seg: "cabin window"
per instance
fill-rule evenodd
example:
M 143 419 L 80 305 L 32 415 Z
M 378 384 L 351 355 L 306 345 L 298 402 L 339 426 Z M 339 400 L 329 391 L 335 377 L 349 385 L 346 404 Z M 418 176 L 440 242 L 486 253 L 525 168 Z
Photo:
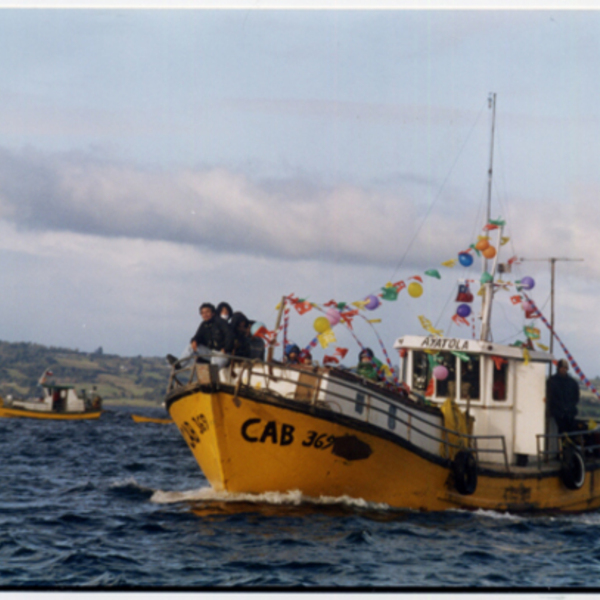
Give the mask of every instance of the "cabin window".
M 436 357 L 436 366 L 439 365 L 446 367 L 449 376 L 442 380 L 435 380 L 435 395 L 439 398 L 456 397 L 456 381 L 457 377 L 456 370 L 456 359 L 455 355 L 445 352 L 440 352 Z
M 460 361 L 461 389 L 460 399 L 464 400 L 480 400 L 480 361 L 479 356 L 473 355 L 469 355 L 469 361 Z
M 431 369 L 428 356 L 425 352 L 415 351 L 413 354 L 413 366 L 412 389 L 416 392 L 426 396 L 427 385 L 431 377 Z
M 493 380 L 492 397 L 494 401 L 506 401 L 507 397 L 508 364 L 508 361 L 499 357 L 493 357 L 494 364 L 493 371 Z
M 359 414 L 362 414 L 364 409 L 365 403 L 365 395 L 361 393 L 357 393 L 356 398 L 355 408 L 355 412 Z
M 394 430 L 396 426 L 396 406 L 390 405 L 389 408 L 388 422 L 388 426 L 390 430 Z

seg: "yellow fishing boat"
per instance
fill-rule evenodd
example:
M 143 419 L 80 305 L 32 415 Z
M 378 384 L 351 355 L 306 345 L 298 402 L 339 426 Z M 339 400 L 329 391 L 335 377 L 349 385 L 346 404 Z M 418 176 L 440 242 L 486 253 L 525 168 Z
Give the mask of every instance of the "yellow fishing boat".
M 272 359 L 272 345 L 266 361 L 231 358 L 230 365 L 222 369 L 195 356 L 173 361 L 165 404 L 211 486 L 217 491 L 257 494 L 298 490 L 307 497 L 348 496 L 395 507 L 426 511 L 454 509 L 486 509 L 516 512 L 578 512 L 600 508 L 599 433 L 597 429 L 557 433 L 556 425 L 546 412 L 546 377 L 554 356 L 533 344 L 509 345 L 492 342 L 489 322 L 494 294 L 508 284 L 495 281 L 500 265 L 497 253 L 490 268 L 486 261 L 481 283 L 481 328 L 479 338 L 448 337 L 423 320 L 427 335 L 406 335 L 397 338 L 394 345 L 400 356 L 399 377 L 375 382 L 338 366 L 287 365 Z M 496 248 L 501 248 L 504 223 L 491 221 L 488 217 L 483 228 L 497 233 Z M 515 290 L 534 307 L 525 285 Z M 350 312 L 338 306 L 338 316 L 349 318 Z M 472 262 L 474 251 L 463 262 Z M 274 330 L 280 332 L 280 320 Z
M 98 419 L 102 413 L 102 399 L 94 392 L 90 398 L 84 389 L 78 396 L 74 385 L 56 383 L 48 380 L 52 375 L 51 371 L 46 370 L 40 379 L 39 384 L 41 392 L 40 398 L 30 399 L 14 399 L 10 398 L 0 399 L 0 417 L 11 418 L 28 418 L 56 420 Z

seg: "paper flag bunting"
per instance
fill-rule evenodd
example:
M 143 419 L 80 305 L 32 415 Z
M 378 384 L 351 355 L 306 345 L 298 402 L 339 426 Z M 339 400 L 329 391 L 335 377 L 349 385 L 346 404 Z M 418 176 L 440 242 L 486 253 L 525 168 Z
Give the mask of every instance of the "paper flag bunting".
M 408 278 L 410 279 L 414 279 L 422 283 L 423 281 L 422 277 L 418 276 L 420 275 L 416 275 Z
M 451 351 L 451 355 L 452 354 L 457 357 L 462 361 L 467 363 L 470 359 L 469 355 L 465 353 L 458 351 Z
M 464 324 L 465 325 L 469 325 L 469 323 L 467 319 L 457 314 L 455 314 L 450 318 L 458 325 Z
M 500 244 L 501 247 L 510 241 L 510 237 L 501 237 Z M 511 264 L 510 262 L 509 264 Z
M 317 336 L 319 342 L 324 349 L 328 347 L 332 343 L 337 342 L 334 331 L 330 329 L 322 333 Z
M 491 357 L 494 363 L 495 367 L 496 370 L 500 370 L 503 364 L 506 364 L 508 361 L 502 357 L 497 356 L 493 356 Z
M 522 347 L 523 357 L 524 361 L 524 365 L 526 366 L 529 364 L 530 360 L 530 356 L 529 351 L 526 347 Z
M 391 286 L 387 286 L 382 288 L 381 298 L 384 300 L 393 301 L 397 300 L 398 294 L 398 292 L 395 287 Z
M 435 269 L 431 269 L 426 271 L 425 270 L 425 275 L 426 275 L 439 279 L 441 279 L 441 276 L 439 272 Z
M 367 319 L 367 322 L 372 323 L 370 324 L 377 323 L 381 323 L 382 319 Z
M 329 364 L 339 364 L 339 360 L 336 357 L 332 356 L 325 355 L 323 358 L 323 363 L 324 365 Z
M 489 231 L 493 230 L 498 229 L 498 225 L 490 223 L 489 223 L 483 227 L 484 230 Z
M 525 326 L 524 331 L 525 335 L 530 339 L 535 340 L 541 339 L 540 338 L 541 333 L 539 329 L 534 327 L 529 326 Z
M 490 224 L 498 226 L 505 226 L 505 221 L 500 218 L 492 220 L 490 218 L 489 223 Z
M 541 349 L 546 352 L 550 351 L 549 350 L 549 347 L 545 345 L 538 342 L 536 342 L 536 345 Z
M 513 305 L 514 305 L 518 304 L 522 302 L 522 297 L 519 295 L 513 295 L 515 296 L 511 296 L 510 299 Z
M 489 283 L 493 281 L 493 278 L 491 274 L 486 271 L 486 272 L 483 273 L 480 279 L 480 283 L 483 285 Z
M 451 259 L 447 261 L 441 263 L 442 266 L 450 268 L 454 267 L 458 261 L 456 260 L 458 259 Z
M 406 289 L 406 285 L 404 281 L 399 281 L 392 285 L 394 286 L 394 287 L 397 291 L 399 294 L 405 287 Z
M 352 305 L 356 307 L 360 310 L 364 310 L 367 304 L 369 304 L 369 300 L 363 300 L 359 301 L 356 301 L 351 303 Z
M 440 337 L 444 334 L 442 330 L 436 330 L 433 326 L 431 322 L 425 317 L 421 315 L 418 318 L 423 328 L 433 335 L 436 336 Z
M 336 347 L 335 352 L 335 354 L 340 356 L 343 359 L 346 355 L 348 353 L 348 349 L 346 348 L 344 348 Z
M 302 315 L 306 313 L 312 309 L 312 304 L 305 300 L 298 300 L 294 305 L 297 311 L 300 315 Z

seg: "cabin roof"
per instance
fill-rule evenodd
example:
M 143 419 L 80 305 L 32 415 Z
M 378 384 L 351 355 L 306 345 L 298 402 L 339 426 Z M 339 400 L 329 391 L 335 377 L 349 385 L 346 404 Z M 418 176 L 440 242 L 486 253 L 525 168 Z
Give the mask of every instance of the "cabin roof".
M 48 383 L 44 383 L 40 385 L 45 388 L 52 389 L 64 390 L 65 389 L 74 389 L 76 385 L 70 384 L 58 384 Z

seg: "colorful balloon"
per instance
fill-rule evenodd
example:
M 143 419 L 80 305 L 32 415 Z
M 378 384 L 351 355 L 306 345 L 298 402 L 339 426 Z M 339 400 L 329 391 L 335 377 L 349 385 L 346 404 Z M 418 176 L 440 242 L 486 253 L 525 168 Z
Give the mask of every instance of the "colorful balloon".
M 496 250 L 494 246 L 488 245 L 482 252 L 483 256 L 487 259 L 493 259 L 496 255 Z
M 409 284 L 407 290 L 409 295 L 414 298 L 417 298 L 421 296 L 423 292 L 423 289 L 420 283 L 414 281 Z
M 530 290 L 535 286 L 535 282 L 533 278 L 526 276 L 521 279 L 520 284 L 520 285 L 523 289 Z
M 320 316 L 315 319 L 313 326 L 315 330 L 319 333 L 323 333 L 331 328 L 330 321 L 324 316 Z
M 456 310 L 457 315 L 464 318 L 468 317 L 471 313 L 471 309 L 469 305 L 465 304 L 460 304 L 457 308 L 457 312 Z
M 489 246 L 489 240 L 486 238 L 482 238 L 475 244 L 475 248 L 480 251 L 482 251 L 486 250 Z
M 528 301 L 526 301 L 521 304 L 522 309 L 527 313 L 529 313 L 533 311 L 534 310 L 534 306 L 532 302 Z
M 437 365 L 433 370 L 433 377 L 439 381 L 444 381 L 448 376 L 448 370 L 445 366 L 441 365 Z
M 459 261 L 461 265 L 467 267 L 473 264 L 473 258 L 471 254 L 464 252 L 458 254 Z
M 380 302 L 377 296 L 373 295 L 369 295 L 364 301 L 368 301 L 366 305 L 365 303 L 365 308 L 369 310 L 373 310 L 377 308 L 380 304 Z
M 328 309 L 326 313 L 326 317 L 331 325 L 332 326 L 336 325 L 340 321 L 341 317 L 340 312 L 334 307 L 332 307 Z

